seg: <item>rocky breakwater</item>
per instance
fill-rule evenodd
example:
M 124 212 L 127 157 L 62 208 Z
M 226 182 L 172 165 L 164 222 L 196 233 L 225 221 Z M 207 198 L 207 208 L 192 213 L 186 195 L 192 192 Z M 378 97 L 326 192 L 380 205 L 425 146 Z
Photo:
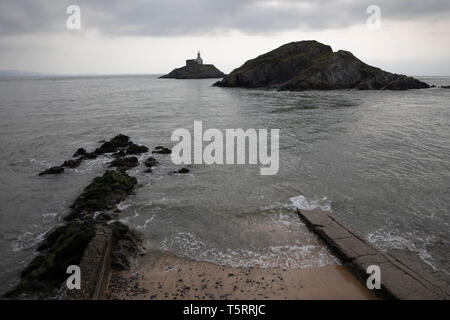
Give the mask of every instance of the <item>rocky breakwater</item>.
M 300 41 L 286 44 L 274 50 L 259 56 L 246 62 L 214 85 L 221 87 L 234 87 L 261 88 L 296 91 L 309 90 L 355 89 L 364 90 L 400 90 L 429 88 L 429 85 L 414 78 L 387 72 L 375 67 L 369 66 L 357 58 L 350 52 L 341 50 L 334 52 L 330 46 L 314 41 Z
M 132 193 L 137 185 L 137 179 L 127 174 L 126 170 L 138 166 L 138 158 L 134 155 L 146 153 L 150 150 L 146 147 L 134 144 L 128 136 L 118 135 L 109 141 L 103 142 L 101 146 L 91 153 L 82 148 L 78 149 L 71 160 L 64 162 L 62 166 L 53 167 L 48 169 L 40 174 L 59 174 L 63 172 L 60 168 L 77 166 L 83 161 L 95 158 L 100 155 L 104 155 L 113 159 L 108 166 L 116 170 L 108 169 L 103 175 L 95 178 L 72 203 L 69 215 L 65 217 L 65 224 L 55 228 L 46 234 L 42 243 L 38 246 L 35 257 L 21 273 L 21 280 L 14 289 L 5 294 L 5 298 L 20 298 L 24 299 L 35 298 L 92 299 L 100 298 L 108 283 L 108 276 L 110 268 L 122 270 L 132 267 L 137 256 L 144 252 L 143 244 L 143 235 L 116 220 L 119 214 L 116 205 Z M 72 265 L 79 266 L 81 270 L 81 290 L 67 290 L 65 281 L 69 276 L 66 269 Z M 150 169 L 160 164 L 157 160 L 151 157 L 144 162 L 145 167 Z M 170 149 L 160 147 L 154 151 L 164 150 L 167 155 Z

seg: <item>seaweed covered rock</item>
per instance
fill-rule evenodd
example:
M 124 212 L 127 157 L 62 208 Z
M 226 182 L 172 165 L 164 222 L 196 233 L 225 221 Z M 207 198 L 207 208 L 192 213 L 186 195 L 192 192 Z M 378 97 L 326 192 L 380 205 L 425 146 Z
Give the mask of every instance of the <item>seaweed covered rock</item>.
M 226 87 L 264 88 L 295 91 L 306 90 L 358 89 L 363 90 L 399 90 L 429 88 L 429 85 L 414 78 L 387 72 L 375 67 L 369 66 L 357 58 L 350 52 L 341 50 L 334 53 L 330 46 L 314 41 L 300 41 L 286 44 L 276 49 L 248 61 L 243 65 L 233 71 L 221 81 L 216 82 L 214 86 Z
M 72 220 L 77 217 L 82 213 L 92 214 L 97 211 L 106 210 L 111 208 L 122 200 L 132 192 L 137 182 L 136 178 L 130 176 L 124 172 L 107 170 L 102 177 L 97 177 L 85 188 L 83 192 L 75 201 L 71 206 L 71 213 L 66 218 L 66 220 Z
M 91 221 L 72 221 L 66 225 L 56 228 L 48 233 L 38 249 L 39 255 L 34 258 L 23 271 L 21 275 L 21 280 L 17 286 L 11 291 L 6 294 L 6 297 L 13 297 L 23 295 L 36 295 L 41 298 L 52 296 L 56 292 L 67 277 L 67 267 L 71 265 L 78 265 L 86 247 L 94 235 L 95 231 L 94 223 Z

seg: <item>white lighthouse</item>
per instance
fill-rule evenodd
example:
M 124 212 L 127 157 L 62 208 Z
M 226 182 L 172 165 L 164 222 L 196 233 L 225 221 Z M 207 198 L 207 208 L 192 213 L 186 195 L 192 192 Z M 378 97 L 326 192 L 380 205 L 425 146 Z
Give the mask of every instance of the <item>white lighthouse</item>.
M 196 62 L 201 65 L 203 64 L 203 60 L 202 59 L 199 50 L 198 52 Z
M 186 66 L 190 66 L 194 67 L 199 65 L 203 65 L 203 59 L 202 59 L 199 51 L 198 51 L 196 59 L 190 59 L 186 60 Z

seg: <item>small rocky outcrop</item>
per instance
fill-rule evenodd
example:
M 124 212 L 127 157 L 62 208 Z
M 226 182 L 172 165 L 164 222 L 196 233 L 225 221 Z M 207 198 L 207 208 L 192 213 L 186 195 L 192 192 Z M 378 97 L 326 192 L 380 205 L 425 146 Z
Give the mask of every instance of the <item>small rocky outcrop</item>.
M 97 154 L 94 152 L 88 152 L 82 156 L 84 157 L 82 158 L 88 159 L 90 160 L 95 159 L 97 158 Z
M 97 156 L 106 154 L 107 153 L 112 153 L 112 156 L 118 160 L 111 163 L 110 167 L 116 167 L 120 170 L 123 171 L 138 165 L 137 157 L 125 157 L 128 155 L 135 155 L 145 153 L 149 151 L 147 147 L 142 145 L 138 145 L 132 142 L 128 136 L 120 134 L 107 141 L 101 141 L 102 145 L 92 152 L 88 152 L 85 148 L 80 148 L 73 154 L 72 159 L 64 161 L 62 165 L 49 168 L 39 173 L 39 175 L 60 174 L 64 172 L 64 168 L 71 168 L 71 169 L 79 167 L 84 160 L 89 160 L 97 158 Z
M 200 79 L 217 78 L 221 78 L 225 76 L 225 74 L 219 70 L 213 65 L 209 64 L 201 64 L 193 63 L 186 66 L 179 68 L 174 69 L 173 71 L 166 75 L 159 77 L 163 79 L 165 78 L 178 79 Z
M 150 150 L 145 146 L 141 145 L 137 145 L 133 143 L 131 143 L 126 150 L 126 154 L 131 155 L 140 154 L 148 152 Z
M 159 154 L 171 154 L 172 151 L 169 149 L 165 147 L 161 146 L 156 146 L 158 147 L 155 147 L 153 151 L 152 152 L 152 153 Z
M 115 167 L 119 170 L 121 171 L 125 171 L 131 168 L 137 167 L 139 163 L 138 162 L 138 158 L 134 156 L 130 157 L 117 158 L 110 163 L 109 167 Z
M 149 168 L 153 167 L 158 165 L 159 163 L 155 158 L 151 157 L 149 157 L 149 158 L 145 160 L 144 165 Z
M 74 154 L 73 156 L 74 158 L 77 157 L 86 155 L 87 151 L 83 148 L 79 148 Z
M 271 89 L 299 91 L 306 90 L 358 89 L 363 90 L 400 90 L 429 88 L 429 85 L 414 78 L 387 72 L 375 67 L 369 66 L 357 58 L 350 52 L 341 50 L 333 52 L 330 46 L 322 44 L 316 41 L 301 41 L 289 43 L 249 61 L 229 74 L 220 81 L 216 82 L 214 86 L 226 87 L 266 88 Z
M 95 154 L 100 154 L 111 153 L 119 151 L 119 149 L 128 147 L 128 146 L 132 144 L 129 137 L 125 135 L 121 134 L 119 134 L 113 138 L 109 141 L 104 142 L 100 147 L 95 150 Z
M 83 160 L 83 158 L 82 157 L 78 157 L 80 158 L 67 160 L 60 166 L 65 167 L 72 168 L 76 168 L 80 165 Z
M 64 219 L 68 220 L 72 220 L 86 215 L 91 216 L 94 212 L 110 209 L 131 194 L 134 188 L 137 183 L 137 179 L 128 175 L 124 172 L 107 170 L 102 177 L 97 177 L 86 187 L 82 193 L 74 202 L 71 206 L 71 213 Z
M 182 168 L 176 171 L 173 171 L 173 173 L 180 174 L 185 174 L 190 172 L 190 170 L 186 168 Z
M 60 174 L 64 172 L 64 168 L 61 166 L 53 166 L 55 167 L 51 167 L 39 173 L 39 176 L 53 174 Z

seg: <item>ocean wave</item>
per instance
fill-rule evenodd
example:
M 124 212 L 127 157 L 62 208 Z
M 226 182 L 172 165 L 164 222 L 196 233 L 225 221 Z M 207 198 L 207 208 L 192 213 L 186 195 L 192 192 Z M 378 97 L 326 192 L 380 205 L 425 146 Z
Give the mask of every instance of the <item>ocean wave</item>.
M 413 233 L 404 233 L 401 235 L 396 232 L 391 231 L 387 231 L 383 229 L 379 229 L 374 232 L 370 233 L 366 236 L 366 239 L 384 251 L 391 249 L 408 249 L 409 251 L 417 253 L 421 260 L 423 261 L 431 267 L 436 271 L 440 269 L 433 264 L 433 258 L 426 248 L 426 245 L 431 243 L 435 241 L 435 237 L 431 235 L 424 238 L 417 235 Z
M 297 208 L 303 210 L 310 210 L 319 209 L 323 211 L 326 211 L 331 212 L 331 204 L 329 200 L 325 197 L 324 197 L 320 199 L 308 199 L 304 196 L 302 195 L 298 195 L 300 196 L 292 197 L 290 198 L 291 204 L 294 208 Z
M 215 264 L 233 267 L 245 267 L 278 268 L 291 269 L 320 267 L 332 264 L 341 264 L 335 256 L 331 254 L 327 248 L 321 245 L 310 245 L 290 244 L 274 246 L 256 249 L 230 248 L 219 249 L 213 246 L 208 242 L 197 236 L 189 232 L 182 232 L 169 237 L 160 243 L 160 249 L 166 251 L 195 260 L 210 262 Z
M 89 159 L 82 162 L 79 168 L 73 169 L 74 172 L 81 173 L 87 173 L 104 168 L 108 163 L 112 161 L 111 158 L 105 157 L 107 156 L 99 156 L 95 159 Z
M 11 246 L 11 250 L 12 252 L 16 252 L 31 248 L 35 246 L 40 242 L 41 242 L 50 229 L 46 231 L 41 233 L 26 232 L 20 235 L 14 240 L 12 241 Z

